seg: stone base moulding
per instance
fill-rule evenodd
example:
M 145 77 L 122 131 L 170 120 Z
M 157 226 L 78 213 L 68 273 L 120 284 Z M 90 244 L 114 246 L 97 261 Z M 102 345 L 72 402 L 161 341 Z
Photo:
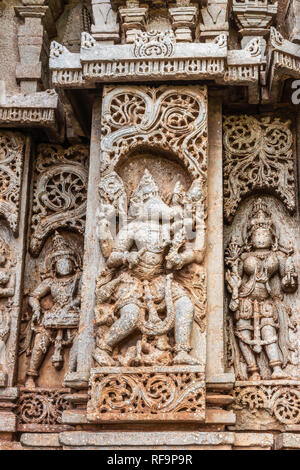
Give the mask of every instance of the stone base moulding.
M 118 421 L 129 422 L 152 422 L 163 421 L 190 422 L 194 421 L 201 422 L 205 421 L 205 385 L 203 368 L 196 366 L 171 366 L 169 367 L 143 367 L 130 369 L 122 367 L 110 367 L 92 370 L 90 382 L 89 399 L 87 411 L 87 418 L 89 422 L 114 422 Z
M 263 411 L 265 411 L 280 424 L 285 425 L 298 425 L 300 422 L 300 381 L 294 380 L 265 380 L 256 382 L 244 381 L 236 382 L 235 387 L 233 392 L 235 405 L 234 406 L 235 409 L 244 409 L 248 410 L 253 414 L 258 414 Z

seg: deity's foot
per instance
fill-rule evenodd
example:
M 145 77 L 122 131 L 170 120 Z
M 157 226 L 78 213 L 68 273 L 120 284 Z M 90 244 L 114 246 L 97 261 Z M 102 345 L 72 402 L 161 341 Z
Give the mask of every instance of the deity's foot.
M 25 383 L 25 387 L 28 388 L 32 389 L 36 387 L 34 379 L 32 376 L 28 376 Z
M 109 355 L 106 351 L 97 349 L 99 350 L 93 354 L 93 356 L 95 360 L 99 365 L 100 366 L 115 366 L 116 364 L 115 362 Z
M 185 351 L 179 351 L 176 355 L 173 360 L 173 364 L 193 365 L 198 365 L 199 363 L 199 361 L 193 357 L 188 353 Z
M 289 378 L 288 374 L 284 372 L 281 368 L 281 367 L 277 366 L 279 367 L 274 367 L 273 372 L 271 376 L 272 379 L 287 379 Z

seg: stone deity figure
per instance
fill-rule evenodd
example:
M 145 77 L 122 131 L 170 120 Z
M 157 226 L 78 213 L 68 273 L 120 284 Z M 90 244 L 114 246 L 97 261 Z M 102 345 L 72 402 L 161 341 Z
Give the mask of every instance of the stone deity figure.
M 52 363 L 56 369 L 60 369 L 63 364 L 63 357 L 61 353 L 62 346 L 67 346 L 71 344 L 74 336 L 73 332 L 78 326 L 79 322 L 79 318 L 81 271 L 81 258 L 73 245 L 62 236 L 56 232 L 52 240 L 51 249 L 46 258 L 46 273 L 44 279 L 29 296 L 29 304 L 33 311 L 31 322 L 28 331 L 29 335 L 25 341 L 25 345 L 24 350 L 31 354 L 29 368 L 27 372 L 27 376 L 26 387 L 35 387 L 35 379 L 39 374 L 39 370 L 45 355 L 51 344 L 54 344 L 54 352 L 52 358 Z M 48 310 L 43 311 L 41 303 L 42 299 L 50 293 L 52 300 L 52 307 Z M 31 338 L 32 333 L 34 333 L 34 342 L 32 350 L 30 350 Z
M 0 238 L 0 386 L 5 385 L 6 377 L 6 344 L 10 330 L 10 315 L 12 304 L 12 298 L 15 292 L 15 275 L 11 270 L 11 262 L 9 258 L 9 250 L 7 245 Z
M 259 198 L 253 205 L 250 218 L 246 228 L 246 238 L 244 247 L 240 247 L 236 240 L 232 240 L 227 250 L 226 262 L 228 267 L 226 274 L 226 280 L 228 289 L 231 294 L 231 299 L 229 307 L 234 316 L 234 336 L 247 366 L 249 380 L 255 381 L 261 378 L 259 363 L 259 354 L 264 353 L 272 373 L 270 378 L 275 379 L 287 378 L 287 374 L 283 370 L 289 361 L 290 352 L 292 348 L 289 337 L 289 329 L 290 323 L 289 312 L 282 300 L 283 296 L 280 292 L 276 293 L 271 281 L 278 275 L 280 279 L 280 289 L 286 293 L 292 293 L 296 291 L 298 285 L 297 274 L 291 256 L 293 250 L 286 250 L 280 245 L 272 219 L 266 203 Z
M 100 240 L 105 248 L 106 253 L 110 252 L 107 261 L 107 269 L 104 273 L 104 280 L 100 277 L 96 293 L 96 322 L 98 326 L 105 325 L 110 327 L 105 332 L 97 335 L 94 359 L 100 366 L 127 365 L 140 365 L 143 352 L 148 354 L 148 360 L 141 364 L 152 365 L 150 361 L 168 364 L 162 361 L 170 356 L 170 350 L 174 350 L 173 364 L 197 364 L 198 360 L 191 355 L 191 338 L 195 309 L 189 293 L 177 280 L 173 279 L 173 273 L 194 262 L 199 263 L 203 261 L 203 251 L 194 249 L 187 241 L 182 231 L 178 230 L 176 234 L 170 235 L 170 223 L 175 212 L 159 196 L 158 188 L 150 173 L 146 170 L 137 188 L 132 194 L 129 206 L 129 221 L 120 228 L 113 247 L 109 250 L 105 240 Z M 135 331 L 142 333 L 142 340 L 137 344 L 135 361 L 130 363 L 121 358 L 112 358 L 113 348 Z M 167 334 L 174 329 L 174 347 L 169 346 Z M 153 341 L 147 344 L 147 338 Z

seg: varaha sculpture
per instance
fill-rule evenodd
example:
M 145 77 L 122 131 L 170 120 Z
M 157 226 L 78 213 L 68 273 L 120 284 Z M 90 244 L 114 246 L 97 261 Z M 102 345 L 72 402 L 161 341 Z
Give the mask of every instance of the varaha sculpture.
M 195 212 L 197 204 L 203 204 L 201 182 L 197 180 L 186 195 L 178 183 L 175 187 L 170 208 L 161 198 L 157 186 L 148 170 L 146 170 L 138 186 L 131 195 L 128 214 L 129 220 L 119 231 L 115 242 L 106 238 L 107 215 L 112 207 L 108 204 L 103 204 L 99 229 L 100 244 L 104 246 L 104 252 L 109 255 L 107 259 L 107 268 L 98 279 L 96 297 L 96 322 L 99 328 L 94 359 L 101 366 L 111 366 L 117 363 L 124 365 L 154 365 L 187 364 L 194 365 L 200 363 L 191 354 L 191 336 L 195 310 L 191 295 L 174 277 L 184 266 L 193 262 L 201 263 L 204 253 L 193 248 L 196 227 Z M 112 352 L 114 347 L 136 329 L 140 330 L 142 336 L 135 346 L 130 348 L 124 356 L 113 359 Z M 185 227 L 186 221 L 183 213 L 184 205 L 188 200 L 190 207 L 190 227 Z M 169 335 L 173 329 L 175 342 L 171 347 Z M 108 331 L 104 335 L 101 331 L 101 325 L 109 325 Z M 186 228 L 190 231 L 188 235 Z
M 299 166 L 300 138 L 300 0 L 291 0 L 5 0 L 0 2 L 0 450 L 7 449 L 136 449 L 214 449 L 300 449 L 300 189 Z

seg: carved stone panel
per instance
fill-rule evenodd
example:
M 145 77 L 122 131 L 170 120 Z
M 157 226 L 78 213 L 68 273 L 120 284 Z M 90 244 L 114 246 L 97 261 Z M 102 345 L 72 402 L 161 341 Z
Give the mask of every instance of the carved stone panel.
M 25 140 L 23 136 L 14 132 L 6 131 L 0 133 L 0 172 L 1 176 L 0 191 L 0 215 L 5 218 L 14 235 L 16 236 L 18 232 L 19 216 L 19 206 L 23 165 L 25 146 Z
M 91 399 L 88 405 L 88 414 L 90 422 L 109 421 L 113 422 L 120 421 L 160 421 L 163 413 L 163 420 L 177 422 L 195 420 L 203 421 L 205 417 L 205 390 L 203 386 L 204 374 L 198 366 L 172 366 L 170 367 L 143 367 L 132 371 L 127 368 L 108 368 L 101 371 L 92 373 L 91 380 Z
M 261 195 L 261 197 L 253 196 L 242 203 L 238 209 L 231 226 L 225 228 L 225 259 L 226 269 L 225 278 L 228 294 L 226 303 L 227 317 L 226 329 L 228 362 L 228 367 L 233 367 L 237 380 L 234 390 L 234 401 L 233 408 L 237 416 L 236 429 L 279 429 L 284 430 L 287 426 L 299 424 L 299 321 L 299 292 L 298 283 L 300 252 L 299 223 L 297 218 L 289 215 L 283 204 L 273 196 Z
M 18 431 L 29 432 L 50 430 L 56 431 L 59 425 L 62 427 L 62 412 L 70 408 L 70 406 L 67 397 L 71 390 L 65 389 L 51 388 L 41 388 L 37 390 L 22 388 L 20 390 L 20 394 L 16 404 L 17 417 L 18 421 Z
M 206 339 L 206 273 L 204 261 L 207 201 L 207 100 L 205 87 L 162 87 L 156 88 L 123 86 L 114 88 L 105 87 L 103 102 L 101 153 L 96 226 L 101 254 L 95 293 L 95 347 L 92 353 L 95 367 L 92 371 L 88 420 L 93 421 L 114 420 L 117 416 L 113 402 L 125 400 L 122 419 L 144 421 L 161 419 L 170 420 L 181 419 L 202 421 L 204 417 Z M 108 400 L 104 397 L 110 380 L 115 383 L 115 400 Z M 168 389 L 166 399 L 155 395 L 153 387 L 160 388 L 164 383 Z M 134 395 L 127 399 L 131 389 Z
M 224 209 L 226 220 L 231 221 L 241 201 L 253 192 L 264 191 L 275 194 L 285 205 L 292 214 L 296 208 L 295 189 L 295 175 L 294 171 L 295 161 L 293 154 L 293 142 L 290 121 L 274 116 L 257 117 L 246 115 L 225 116 L 224 121 Z
M 27 389 L 55 387 L 61 390 L 64 374 L 76 367 L 77 333 L 80 317 L 81 280 L 83 257 L 83 235 L 85 230 L 88 154 L 87 146 L 77 145 L 67 148 L 56 145 L 40 144 L 37 150 L 37 156 L 33 172 L 34 176 L 33 185 L 29 250 L 27 254 L 24 279 L 25 284 L 20 338 L 19 343 L 19 360 L 18 383 L 26 386 Z
M 233 394 L 234 401 L 233 408 L 237 416 L 237 422 L 236 426 L 238 429 L 257 430 L 269 429 L 278 430 L 284 430 L 300 424 L 300 382 L 295 380 L 280 380 L 274 381 L 269 381 L 250 382 L 242 381 L 236 382 Z

